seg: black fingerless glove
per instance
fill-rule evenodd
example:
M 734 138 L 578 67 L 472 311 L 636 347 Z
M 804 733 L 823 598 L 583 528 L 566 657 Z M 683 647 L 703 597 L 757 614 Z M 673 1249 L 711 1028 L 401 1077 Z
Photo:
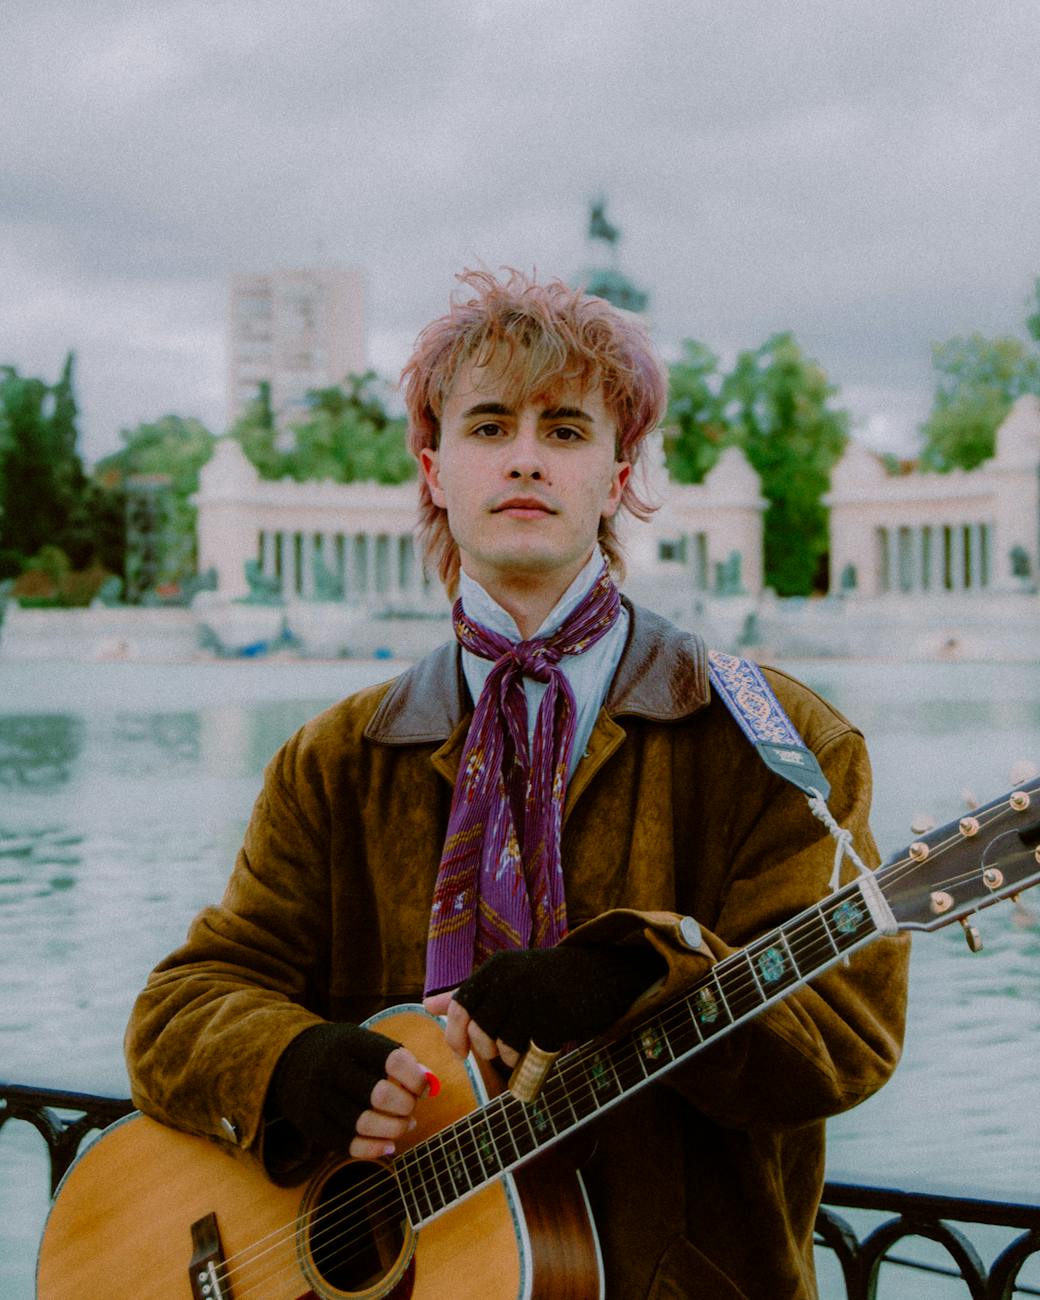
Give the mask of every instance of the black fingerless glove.
M 566 1042 L 588 1038 L 604 1030 L 620 1018 L 636 998 L 666 972 L 666 962 L 654 949 L 643 947 L 585 947 L 567 945 L 546 949 L 497 952 L 460 986 L 454 997 L 486 1034 L 522 1052 L 531 1041 L 547 1051 L 558 1051 Z
M 349 1023 L 327 1023 L 310 1027 L 291 1042 L 279 1059 L 269 1089 L 269 1115 L 287 1120 L 300 1135 L 327 1151 L 345 1151 L 354 1137 L 357 1120 L 363 1111 L 369 1108 L 372 1089 L 386 1074 L 386 1058 L 401 1044 L 383 1035 Z

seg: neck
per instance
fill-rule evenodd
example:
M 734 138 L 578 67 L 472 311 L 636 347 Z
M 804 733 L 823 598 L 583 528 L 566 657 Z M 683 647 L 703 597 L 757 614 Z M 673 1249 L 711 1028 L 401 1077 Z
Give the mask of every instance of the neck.
M 555 570 L 550 574 L 532 573 L 485 574 L 473 572 L 464 565 L 464 571 L 475 581 L 514 619 L 522 639 L 527 640 L 534 636 L 591 556 L 591 552 L 579 562 L 565 571 Z

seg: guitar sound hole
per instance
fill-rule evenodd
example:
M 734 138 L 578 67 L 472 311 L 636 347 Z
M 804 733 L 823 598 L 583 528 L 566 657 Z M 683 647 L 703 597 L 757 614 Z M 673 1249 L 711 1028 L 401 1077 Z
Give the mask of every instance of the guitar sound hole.
M 308 1222 L 308 1243 L 313 1266 L 320 1280 L 340 1292 L 358 1292 L 374 1286 L 403 1263 L 401 1256 L 406 1244 L 407 1218 L 396 1180 L 380 1165 L 364 1161 L 352 1161 L 333 1170 L 310 1199 Z M 395 1286 L 383 1294 L 390 1295 L 402 1294 Z

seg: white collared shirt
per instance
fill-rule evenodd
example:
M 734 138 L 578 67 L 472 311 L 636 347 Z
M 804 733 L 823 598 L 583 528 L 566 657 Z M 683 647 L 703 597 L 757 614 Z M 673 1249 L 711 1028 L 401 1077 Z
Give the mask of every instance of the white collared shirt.
M 571 756 L 568 776 L 572 775 L 585 749 L 612 680 L 626 642 L 629 620 L 628 610 L 622 605 L 616 622 L 593 646 L 580 655 L 564 655 L 559 662 L 574 693 L 577 709 L 575 738 Z M 523 639 L 514 618 L 474 580 L 461 571 L 458 591 L 467 617 L 516 643 Z M 606 562 L 598 547 L 535 633 L 536 638 L 551 635 L 579 604 L 598 577 Z M 462 668 L 473 701 L 478 698 L 494 663 L 462 648 Z M 527 702 L 528 739 L 532 740 L 538 709 L 547 684 L 524 676 L 523 685 Z

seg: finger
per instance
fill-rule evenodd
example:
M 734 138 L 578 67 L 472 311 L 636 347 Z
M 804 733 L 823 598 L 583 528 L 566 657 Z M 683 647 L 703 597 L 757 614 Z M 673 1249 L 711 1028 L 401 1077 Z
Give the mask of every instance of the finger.
M 445 1015 L 453 998 L 455 990 L 446 990 L 425 998 L 422 1004 L 425 1010 L 434 1015 Z
M 370 1110 L 389 1116 L 405 1117 L 410 1115 L 414 1109 L 417 1101 L 417 1096 L 407 1089 L 388 1079 L 383 1079 L 376 1083 L 370 1095 Z
M 469 1048 L 468 1028 L 470 1023 L 469 1013 L 458 1003 L 452 1000 L 449 1005 L 446 1013 L 445 1036 L 447 1043 L 458 1056 L 464 1057 L 468 1054 Z
M 372 1110 L 365 1110 L 359 1117 L 356 1124 L 355 1136 L 370 1138 L 397 1139 L 416 1128 L 416 1121 L 411 1116 L 397 1117 Z
M 415 1097 L 422 1097 L 429 1086 L 428 1071 L 414 1056 L 408 1049 L 401 1047 L 390 1053 L 386 1060 L 385 1069 L 388 1078 L 401 1086 Z
M 364 1160 L 376 1160 L 393 1155 L 396 1149 L 393 1143 L 383 1139 L 371 1139 L 355 1136 L 348 1149 L 349 1155 L 355 1159 Z
M 496 1042 L 477 1025 L 475 1021 L 470 1020 L 468 1026 L 468 1038 L 474 1052 L 484 1060 L 493 1060 L 499 1054 Z
M 517 1050 L 505 1043 L 499 1038 L 496 1043 L 498 1054 L 506 1065 L 512 1068 L 517 1064 L 520 1058 L 520 1054 Z

